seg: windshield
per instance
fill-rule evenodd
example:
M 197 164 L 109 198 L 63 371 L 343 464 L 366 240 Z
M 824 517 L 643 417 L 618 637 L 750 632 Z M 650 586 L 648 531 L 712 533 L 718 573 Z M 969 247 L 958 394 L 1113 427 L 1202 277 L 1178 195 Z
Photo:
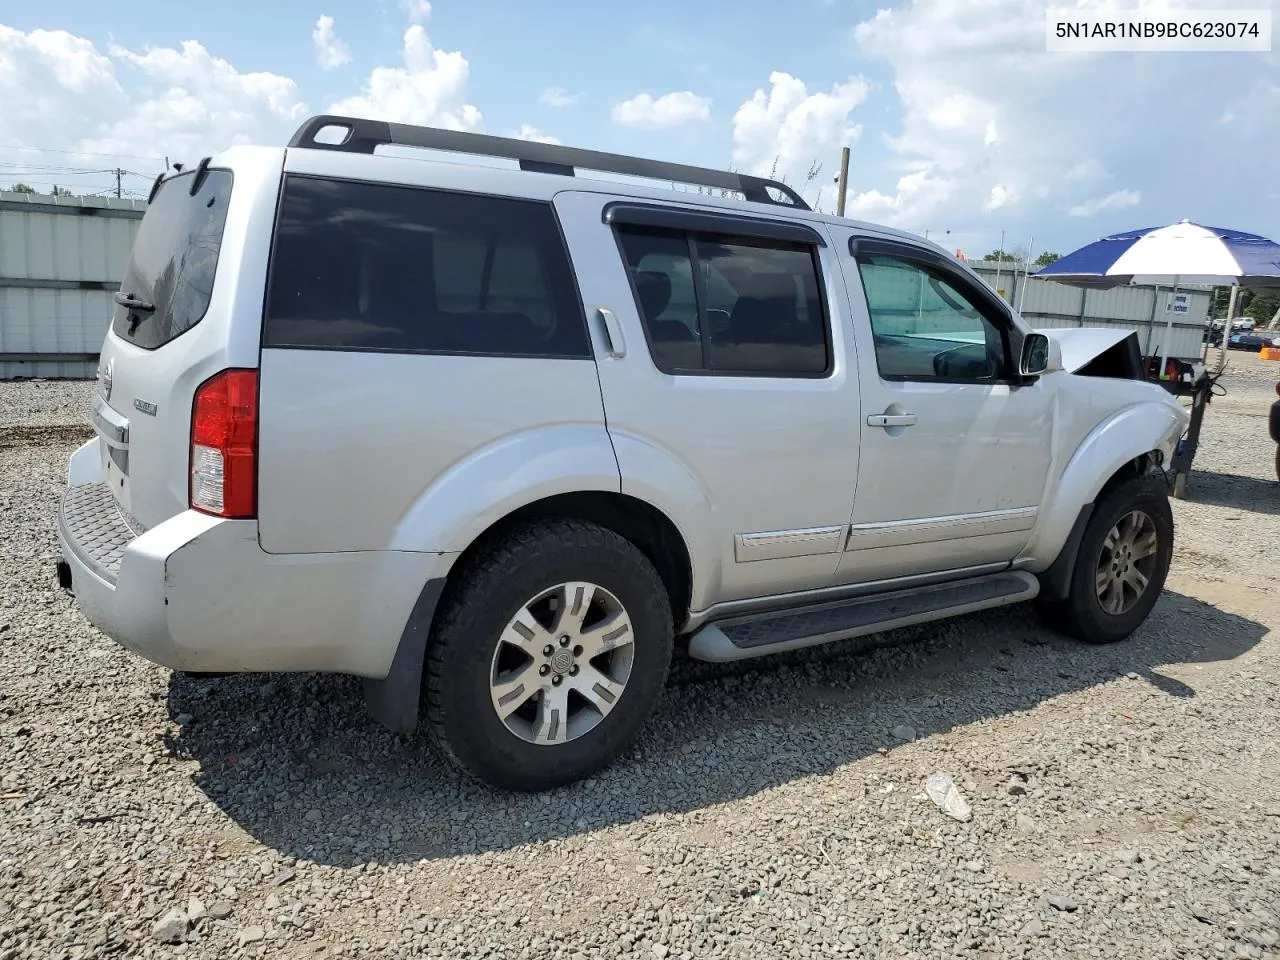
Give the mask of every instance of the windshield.
M 116 335 L 144 349 L 156 349 L 200 322 L 209 305 L 233 180 L 230 170 L 207 170 L 193 196 L 190 190 L 197 172 L 181 174 L 162 182 L 140 226 L 120 290 L 112 328 Z

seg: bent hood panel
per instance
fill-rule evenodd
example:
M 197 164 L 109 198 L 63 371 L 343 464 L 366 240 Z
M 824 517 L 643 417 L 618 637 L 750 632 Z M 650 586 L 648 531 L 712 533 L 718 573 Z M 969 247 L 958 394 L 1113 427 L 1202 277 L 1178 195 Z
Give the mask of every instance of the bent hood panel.
M 1079 328 L 1063 328 L 1041 329 L 1036 331 L 1051 337 L 1061 345 L 1064 369 L 1069 372 L 1076 372 L 1097 357 L 1129 336 L 1136 336 L 1135 331 L 1118 327 L 1083 327 Z

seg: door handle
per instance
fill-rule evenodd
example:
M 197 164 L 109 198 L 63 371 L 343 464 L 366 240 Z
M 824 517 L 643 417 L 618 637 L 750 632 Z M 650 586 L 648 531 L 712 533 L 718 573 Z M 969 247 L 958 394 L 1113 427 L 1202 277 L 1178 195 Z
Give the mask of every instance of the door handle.
M 608 355 L 613 358 L 623 358 L 626 353 L 625 341 L 621 325 L 616 315 L 606 307 L 598 307 L 597 312 L 603 324 L 608 344 Z
M 915 414 L 881 414 L 869 415 L 866 421 L 868 426 L 887 428 L 894 427 L 902 427 L 916 425 L 917 419 Z

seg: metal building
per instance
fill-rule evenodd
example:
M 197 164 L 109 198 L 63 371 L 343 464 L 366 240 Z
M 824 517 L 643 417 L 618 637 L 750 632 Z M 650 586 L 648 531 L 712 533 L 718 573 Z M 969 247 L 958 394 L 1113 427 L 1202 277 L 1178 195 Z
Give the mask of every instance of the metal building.
M 1173 289 L 1168 286 L 1133 285 L 1105 290 L 1076 287 L 1053 281 L 1024 276 L 1022 264 L 970 261 L 968 265 L 1020 312 L 1032 326 L 1040 329 L 1087 326 L 1118 326 L 1138 331 L 1140 347 L 1144 355 L 1196 359 L 1200 357 L 1212 299 L 1212 289 L 1201 287 L 1179 289 L 1184 296 L 1178 306 L 1186 312 L 1173 311 Z
M 98 354 L 113 311 L 112 294 L 117 289 L 146 203 L 142 201 L 0 192 L 0 377 L 93 378 Z

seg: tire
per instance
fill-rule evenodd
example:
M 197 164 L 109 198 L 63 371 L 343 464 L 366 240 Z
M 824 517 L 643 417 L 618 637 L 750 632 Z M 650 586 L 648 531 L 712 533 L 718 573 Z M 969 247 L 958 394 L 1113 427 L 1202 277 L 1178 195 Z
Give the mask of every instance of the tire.
M 1099 501 L 1081 539 L 1067 599 L 1041 605 L 1042 614 L 1050 627 L 1088 643 L 1105 644 L 1125 639 L 1145 621 L 1162 591 L 1172 557 L 1174 533 L 1172 513 L 1164 485 L 1158 477 L 1148 474 L 1120 483 Z M 1151 554 L 1137 555 L 1148 544 L 1148 532 L 1154 532 L 1156 540 Z M 1136 589 L 1137 578 L 1128 571 L 1136 571 L 1147 581 L 1140 594 Z M 1134 520 L 1135 528 L 1123 528 L 1135 514 L 1146 518 L 1145 522 Z M 1137 542 L 1124 549 L 1130 529 Z M 1121 579 L 1119 599 L 1117 603 L 1115 579 Z M 1111 546 L 1113 530 L 1120 535 Z M 1103 575 L 1109 577 L 1104 588 Z
M 424 684 L 428 728 L 441 753 L 462 772 L 502 790 L 539 791 L 576 781 L 608 765 L 633 740 L 662 695 L 672 655 L 673 621 L 667 592 L 653 565 L 630 541 L 607 529 L 581 520 L 534 520 L 486 547 L 454 573 L 428 647 Z
M 1280 446 L 1277 446 L 1275 461 L 1275 468 L 1278 482 L 1280 480 Z

